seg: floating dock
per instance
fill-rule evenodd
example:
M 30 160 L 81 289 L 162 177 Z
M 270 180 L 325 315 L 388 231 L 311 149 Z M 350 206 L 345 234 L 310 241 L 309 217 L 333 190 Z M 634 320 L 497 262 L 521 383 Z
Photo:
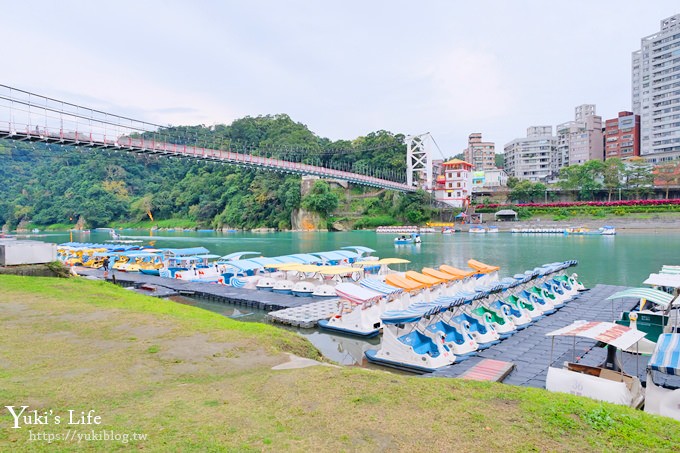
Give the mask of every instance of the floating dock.
M 589 290 L 578 295 L 555 313 L 541 319 L 527 328 L 516 333 L 509 338 L 483 351 L 465 361 L 444 367 L 423 377 L 455 377 L 464 378 L 476 367 L 487 359 L 511 362 L 516 367 L 501 381 L 506 384 L 544 388 L 548 368 L 550 364 L 552 341 L 545 334 L 568 325 L 577 320 L 593 321 L 612 320 L 617 319 L 621 311 L 628 311 L 637 305 L 638 299 L 616 299 L 613 304 L 605 298 L 616 292 L 627 289 L 627 287 L 600 284 Z M 555 340 L 552 355 L 553 363 L 561 363 L 566 360 L 571 360 L 574 354 L 578 357 L 584 357 L 592 351 L 599 356 L 600 348 L 595 348 L 597 341 L 577 337 L 575 343 L 571 340 Z M 647 365 L 643 356 L 640 361 L 642 370 Z M 632 367 L 632 375 L 636 374 L 634 361 Z M 624 366 L 629 372 L 629 366 Z
M 267 320 L 303 328 L 311 328 L 316 326 L 320 320 L 328 319 L 338 311 L 338 299 L 334 298 L 326 300 L 311 303 L 297 307 L 271 312 L 266 316 Z
M 299 297 L 249 289 L 237 288 L 230 286 L 200 282 L 194 282 L 178 279 L 172 279 L 138 273 L 130 273 L 118 271 L 109 271 L 106 277 L 107 281 L 116 283 L 124 287 L 133 287 L 137 289 L 144 287 L 156 287 L 159 292 L 169 291 L 181 295 L 186 295 L 209 300 L 268 311 L 278 310 L 299 307 L 316 302 L 327 302 L 327 298 Z M 80 275 L 104 279 L 104 270 L 77 267 L 76 272 Z

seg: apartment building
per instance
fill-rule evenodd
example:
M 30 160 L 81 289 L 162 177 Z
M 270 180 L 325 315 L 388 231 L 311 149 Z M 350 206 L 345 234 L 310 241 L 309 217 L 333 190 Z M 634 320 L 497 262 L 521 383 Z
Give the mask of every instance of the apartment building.
M 478 171 L 495 169 L 495 142 L 482 142 L 482 133 L 473 133 L 469 135 L 468 146 L 464 151 L 465 161 L 473 165 L 473 169 Z
M 618 113 L 618 118 L 609 119 L 605 121 L 604 143 L 605 159 L 616 158 L 626 159 L 640 155 L 640 115 L 636 115 L 632 112 L 628 111 L 623 111 Z
M 532 126 L 527 129 L 527 137 L 523 138 L 518 138 L 508 143 L 504 146 L 505 158 L 505 171 L 507 175 L 536 182 L 546 180 L 552 173 L 551 163 L 556 152 L 557 138 L 553 135 L 552 126 Z
M 660 21 L 660 29 L 657 33 L 641 38 L 641 48 L 632 53 L 632 108 L 634 113 L 640 116 L 640 155 L 652 163 L 659 163 L 680 158 L 680 13 Z

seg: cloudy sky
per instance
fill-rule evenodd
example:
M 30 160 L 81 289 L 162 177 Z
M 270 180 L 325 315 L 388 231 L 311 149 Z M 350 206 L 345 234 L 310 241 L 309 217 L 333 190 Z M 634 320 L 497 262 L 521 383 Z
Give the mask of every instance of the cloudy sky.
M 555 125 L 572 119 L 575 105 L 593 102 L 605 120 L 630 107 L 630 53 L 640 47 L 640 38 L 658 32 L 660 20 L 680 12 L 680 3 L 673 1 L 602 0 L 540 1 L 351 1 L 209 1 L 136 0 L 96 1 L 4 1 L 0 38 L 4 51 L 0 83 L 110 112 L 152 122 L 177 125 L 227 123 L 247 115 L 286 113 L 319 135 L 333 139 L 352 139 L 379 129 L 408 134 L 431 132 L 445 155 L 453 155 L 465 148 L 470 132 L 482 132 L 484 139 L 494 141 L 499 150 L 512 139 L 524 136 L 529 125 Z

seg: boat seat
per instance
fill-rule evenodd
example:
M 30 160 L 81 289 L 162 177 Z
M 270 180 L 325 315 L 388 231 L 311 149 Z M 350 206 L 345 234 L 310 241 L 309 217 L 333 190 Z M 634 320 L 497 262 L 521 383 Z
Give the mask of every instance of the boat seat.
M 490 307 L 497 310 L 502 310 L 502 306 L 508 307 L 511 316 L 515 317 L 516 318 L 521 318 L 522 314 L 517 307 L 512 304 L 507 303 L 502 301 L 494 301 L 494 302 L 490 304 Z
M 451 318 L 456 322 L 462 324 L 465 322 L 469 322 L 469 330 L 472 332 L 476 332 L 483 335 L 488 333 L 488 329 L 480 321 L 466 313 L 462 313 Z
M 414 330 L 408 334 L 399 337 L 398 340 L 407 345 L 412 347 L 417 354 L 424 355 L 426 354 L 432 357 L 436 357 L 439 356 L 439 351 L 437 347 L 430 338 L 426 336 L 417 330 Z
M 489 308 L 481 306 L 473 310 L 474 314 L 481 316 L 490 315 L 491 321 L 499 325 L 506 325 L 506 320 L 500 316 L 493 310 Z
M 467 339 L 465 335 L 464 335 L 455 327 L 445 323 L 443 321 L 439 321 L 427 327 L 427 330 L 434 333 L 437 332 L 442 332 L 445 336 L 445 340 L 450 343 L 454 343 L 460 345 L 466 343 Z

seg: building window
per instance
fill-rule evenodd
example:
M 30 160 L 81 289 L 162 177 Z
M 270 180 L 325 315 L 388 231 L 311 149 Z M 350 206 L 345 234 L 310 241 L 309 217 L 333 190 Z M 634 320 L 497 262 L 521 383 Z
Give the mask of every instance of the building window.
M 457 174 L 458 179 L 460 176 L 461 178 L 461 174 L 459 171 Z
M 450 199 L 452 196 L 452 192 L 448 192 L 447 195 Z

